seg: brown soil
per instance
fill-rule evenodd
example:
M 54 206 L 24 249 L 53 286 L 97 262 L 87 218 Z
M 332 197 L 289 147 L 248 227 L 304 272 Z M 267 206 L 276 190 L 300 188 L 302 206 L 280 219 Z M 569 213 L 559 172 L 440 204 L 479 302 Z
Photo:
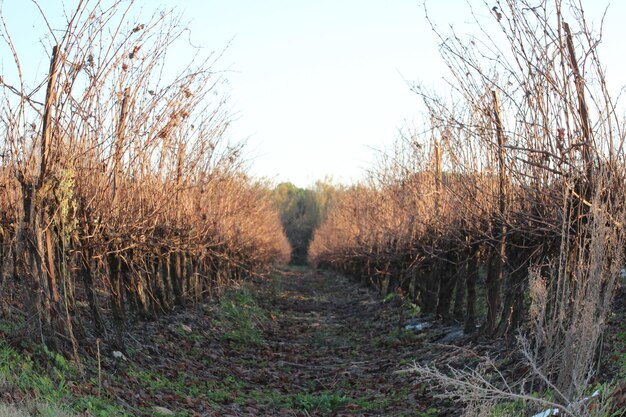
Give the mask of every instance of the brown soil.
M 107 372 L 116 376 L 107 379 L 107 392 L 134 414 L 143 414 L 155 406 L 165 407 L 180 415 L 203 416 L 429 416 L 446 415 L 431 404 L 431 393 L 411 375 L 396 373 L 409 367 L 414 360 L 423 360 L 438 354 L 424 344 L 425 337 L 433 337 L 399 330 L 399 303 L 385 303 L 371 291 L 332 274 L 302 270 L 277 272 L 272 279 L 257 281 L 246 286 L 256 301 L 256 314 L 267 317 L 256 322 L 263 332 L 255 343 L 230 335 L 229 324 L 219 320 L 220 314 L 214 303 L 186 310 L 130 330 L 128 361 L 107 362 Z

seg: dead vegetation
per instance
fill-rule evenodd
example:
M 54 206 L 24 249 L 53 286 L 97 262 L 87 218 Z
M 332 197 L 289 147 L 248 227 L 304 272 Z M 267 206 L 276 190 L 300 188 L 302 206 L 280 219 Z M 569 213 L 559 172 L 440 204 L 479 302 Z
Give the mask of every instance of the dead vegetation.
M 491 20 L 477 20 L 480 34 L 466 39 L 455 33 L 441 34 L 441 53 L 450 70 L 451 100 L 444 100 L 418 86 L 414 87 L 429 111 L 425 130 L 403 137 L 394 151 L 384 157 L 369 182 L 345 192 L 312 241 L 310 258 L 319 267 L 335 269 L 382 291 L 417 303 L 424 315 L 464 321 L 465 331 L 490 338 L 504 337 L 509 345 L 519 345 L 531 370 L 520 381 L 498 381 L 496 395 L 474 380 L 482 375 L 455 369 L 452 375 L 421 364 L 415 370 L 449 390 L 443 395 L 467 402 L 498 402 L 518 400 L 539 404 L 546 400 L 515 396 L 528 389 L 552 392 L 554 407 L 569 415 L 602 414 L 567 408 L 588 394 L 598 359 L 599 344 L 623 263 L 624 223 L 624 129 L 608 87 L 598 51 L 601 35 L 591 30 L 580 3 L 556 1 L 536 5 L 526 1 L 501 1 L 484 6 Z M 476 301 L 484 298 L 484 310 Z
M 215 68 L 217 56 L 199 57 L 185 67 L 172 68 L 166 52 L 180 41 L 185 29 L 170 13 L 156 13 L 150 21 L 129 23 L 133 2 L 82 1 L 67 17 L 66 27 L 59 31 L 49 28 L 49 45 L 40 52 L 50 54 L 50 69 L 43 80 L 27 79 L 22 70 L 21 56 L 7 24 L 11 17 L 2 15 L 2 46 L 13 54 L 13 66 L 3 74 L 0 83 L 3 105 L 0 117 L 0 270 L 10 292 L 2 292 L 5 304 L 25 307 L 27 319 L 19 324 L 21 335 L 61 350 L 77 352 L 79 340 L 88 335 L 104 338 L 119 349 L 124 349 L 122 333 L 129 316 L 153 317 L 183 305 L 205 299 L 230 281 L 265 273 L 274 262 L 288 261 L 290 250 L 267 186 L 246 176 L 242 162 L 240 145 L 228 143 L 222 138 L 230 120 L 220 88 L 223 77 Z

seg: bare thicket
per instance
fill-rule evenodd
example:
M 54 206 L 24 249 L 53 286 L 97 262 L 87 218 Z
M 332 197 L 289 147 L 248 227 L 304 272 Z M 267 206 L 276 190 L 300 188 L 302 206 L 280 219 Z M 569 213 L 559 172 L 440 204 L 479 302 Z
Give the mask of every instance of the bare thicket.
M 490 13 L 491 21 L 479 21 L 480 35 L 465 40 L 455 33 L 440 34 L 441 53 L 450 70 L 451 100 L 444 100 L 416 85 L 415 89 L 429 110 L 425 129 L 401 139 L 396 151 L 385 157 L 369 183 L 346 192 L 316 234 L 309 256 L 317 265 L 336 269 L 389 293 L 394 291 L 418 303 L 423 313 L 446 319 L 454 317 L 465 322 L 466 333 L 479 330 L 482 335 L 516 340 L 519 328 L 524 328 L 522 350 L 534 368 L 533 381 L 554 392 L 556 404 L 567 405 L 582 397 L 592 377 L 601 335 L 623 259 L 624 189 L 624 133 L 598 54 L 600 35 L 591 31 L 580 3 L 556 1 L 537 4 L 513 0 L 484 5 L 480 13 Z M 465 391 L 481 385 L 461 383 L 466 374 L 448 376 L 424 366 L 417 369 L 426 376 L 461 389 L 456 399 L 476 400 Z M 484 282 L 485 313 L 480 317 L 477 307 L 479 282 Z M 485 402 L 517 397 L 490 395 L 482 397 Z M 508 392 L 497 383 L 498 393 Z M 528 309 L 527 296 L 533 297 Z
M 50 66 L 44 80 L 27 79 L 16 47 L 7 24 L 11 17 L 2 15 L 2 46 L 12 53 L 15 65 L 2 76 L 0 195 L 0 264 L 3 278 L 9 275 L 26 297 L 27 319 L 22 330 L 48 344 L 77 348 L 76 336 L 91 332 L 122 344 L 121 332 L 129 314 L 148 317 L 209 296 L 229 281 L 264 272 L 275 261 L 288 259 L 290 250 L 267 187 L 248 178 L 242 165 L 241 146 L 227 143 L 222 137 L 230 121 L 221 92 L 222 75 L 214 70 L 216 55 L 196 59 L 186 66 L 172 65 L 167 54 L 186 31 L 169 13 L 157 13 L 148 21 L 132 23 L 133 1 L 82 1 L 68 16 L 65 29 L 49 28 L 50 45 L 40 53 L 50 55 Z M 84 305 L 91 320 L 79 314 Z

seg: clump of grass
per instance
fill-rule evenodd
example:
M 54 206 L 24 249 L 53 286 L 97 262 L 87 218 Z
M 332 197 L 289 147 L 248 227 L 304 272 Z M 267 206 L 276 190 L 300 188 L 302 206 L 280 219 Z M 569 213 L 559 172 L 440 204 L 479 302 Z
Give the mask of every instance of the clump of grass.
M 333 393 L 324 393 L 318 394 L 306 393 L 296 394 L 293 398 L 293 407 L 309 412 L 332 413 L 337 411 L 344 407 L 348 404 L 352 402 L 351 398 L 347 397 L 340 393 L 331 392 Z
M 69 389 L 68 380 L 76 375 L 71 363 L 60 354 L 49 349 L 45 346 L 41 348 L 40 354 L 48 360 L 49 369 L 43 369 L 32 358 L 18 352 L 4 342 L 0 342 L 0 387 L 7 391 L 18 391 L 31 400 L 21 404 L 0 406 L 0 417 L 9 416 L 35 416 L 52 417 L 71 416 L 74 412 L 85 413 L 94 417 L 117 416 L 130 416 L 122 407 L 111 403 L 106 397 L 85 396 L 77 398 Z
M 263 327 L 268 319 L 265 311 L 258 306 L 254 297 L 248 289 L 242 287 L 233 290 L 227 291 L 222 298 L 217 308 L 216 317 L 221 326 L 224 330 L 223 338 L 228 341 L 244 345 L 259 345 L 263 343 L 262 332 Z
M 70 371 L 69 366 L 63 357 L 44 348 L 44 352 L 49 354 L 53 368 L 49 375 L 38 372 L 32 359 L 19 353 L 4 342 L 0 342 L 0 386 L 7 391 L 18 391 L 27 397 L 31 397 L 36 400 L 26 402 L 22 404 L 6 404 L 0 406 L 0 417 L 10 416 L 18 417 L 35 415 L 40 416 L 70 416 L 69 407 L 66 406 L 70 394 L 66 382 L 65 373 Z
M 34 362 L 28 357 L 19 353 L 9 346 L 4 343 L 0 342 L 0 374 L 5 380 L 5 384 L 27 393 L 31 393 L 36 397 L 41 399 L 47 402 L 58 403 L 65 399 L 69 393 L 67 389 L 64 373 L 65 370 L 60 370 L 55 367 L 48 377 L 36 371 Z
M 78 398 L 73 408 L 86 412 L 91 416 L 98 417 L 116 416 L 125 417 L 131 417 L 132 415 L 127 412 L 121 407 L 115 404 L 111 404 L 106 398 L 88 395 Z
M 297 409 L 317 415 L 326 415 L 335 413 L 343 408 L 347 405 L 353 403 L 355 404 L 360 402 L 346 396 L 340 392 L 319 392 L 317 393 L 303 392 L 292 394 L 282 393 L 275 391 L 254 391 L 250 396 L 261 402 L 268 402 L 275 407 L 283 407 L 293 409 Z

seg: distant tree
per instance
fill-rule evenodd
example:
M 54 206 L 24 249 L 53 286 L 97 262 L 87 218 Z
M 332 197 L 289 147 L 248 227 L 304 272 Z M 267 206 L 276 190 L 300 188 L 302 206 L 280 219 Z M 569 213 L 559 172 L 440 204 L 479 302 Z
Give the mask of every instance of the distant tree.
M 306 263 L 308 247 L 314 231 L 319 225 L 321 220 L 320 215 L 320 208 L 317 199 L 316 193 L 312 190 L 299 188 L 290 183 L 281 183 L 274 189 L 274 199 L 279 210 L 282 223 L 288 239 L 292 247 L 292 263 L 297 264 L 302 264 Z
M 316 195 L 320 213 L 320 224 L 326 220 L 329 211 L 338 198 L 339 194 L 343 191 L 345 191 L 344 187 L 333 184 L 332 178 L 328 177 L 321 180 L 316 181 L 313 189 Z

